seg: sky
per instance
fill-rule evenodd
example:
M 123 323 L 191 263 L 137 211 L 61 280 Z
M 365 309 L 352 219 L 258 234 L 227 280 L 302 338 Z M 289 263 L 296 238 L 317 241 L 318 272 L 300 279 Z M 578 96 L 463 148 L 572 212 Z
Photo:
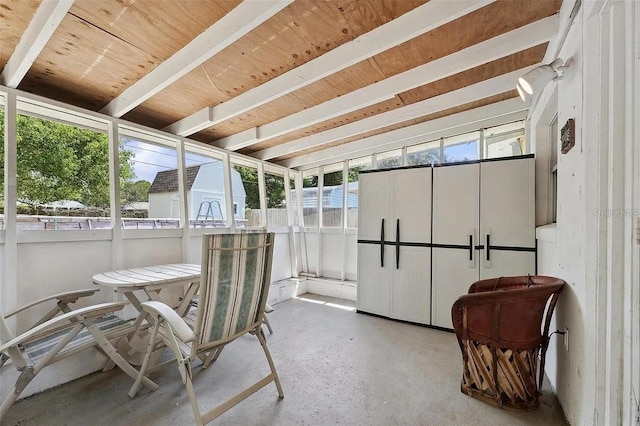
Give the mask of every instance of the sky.
M 177 154 L 175 149 L 123 137 L 123 149 L 134 153 L 133 163 L 136 180 L 145 180 L 152 183 L 158 172 L 177 168 Z M 477 154 L 476 147 L 477 141 L 472 141 L 468 143 L 463 143 L 445 148 L 445 156 L 451 161 L 460 161 L 477 159 Z M 214 158 L 187 152 L 186 155 L 186 163 L 188 167 L 199 164 L 203 164 L 216 161 Z
M 474 160 L 478 159 L 477 148 L 477 141 L 470 141 L 472 142 L 458 144 L 456 145 L 445 147 L 444 153 L 446 158 L 450 161 L 455 161 Z
M 177 168 L 177 153 L 175 149 L 123 137 L 123 142 L 122 149 L 134 153 L 133 165 L 136 176 L 135 180 L 145 180 L 152 183 L 158 172 Z M 214 158 L 187 152 L 185 156 L 187 167 L 216 161 Z

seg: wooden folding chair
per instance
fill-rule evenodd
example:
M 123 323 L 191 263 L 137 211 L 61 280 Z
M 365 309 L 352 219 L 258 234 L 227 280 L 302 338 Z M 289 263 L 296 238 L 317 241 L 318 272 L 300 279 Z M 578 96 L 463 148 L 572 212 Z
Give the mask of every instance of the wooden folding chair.
M 261 327 L 263 319 L 270 281 L 274 233 L 204 234 L 200 292 L 194 328 L 190 328 L 187 322 L 168 306 L 160 302 L 142 302 L 143 307 L 155 320 L 151 330 L 152 337 L 136 382 L 128 393 L 132 397 L 138 392 L 142 379 L 148 370 L 151 355 L 158 347 L 158 338 L 161 345 L 169 347 L 175 354 L 181 376 L 191 402 L 196 424 L 201 425 L 208 423 L 269 383 L 274 381 L 280 397 L 284 396 L 280 382 Z M 198 358 L 202 360 L 204 369 L 216 359 L 223 347 L 246 333 L 256 334 L 267 359 L 271 373 L 251 386 L 207 413 L 200 412 L 193 386 L 191 364 Z
M 5 416 L 9 409 L 26 387 L 35 377 L 45 367 L 95 345 L 127 374 L 136 379 L 139 372 L 122 358 L 109 341 L 125 334 L 131 331 L 131 325 L 113 314 L 122 309 L 128 303 L 124 302 L 104 303 L 74 310 L 68 306 L 80 298 L 92 295 L 100 289 L 87 289 L 59 294 L 29 304 L 0 317 L 0 367 L 10 359 L 14 367 L 21 372 L 12 390 L 1 404 L 0 411 L 0 420 Z M 55 302 L 55 306 L 37 322 L 25 332 L 15 338 L 5 319 L 31 308 L 49 302 Z M 157 388 L 156 384 L 145 377 L 142 384 L 153 391 Z

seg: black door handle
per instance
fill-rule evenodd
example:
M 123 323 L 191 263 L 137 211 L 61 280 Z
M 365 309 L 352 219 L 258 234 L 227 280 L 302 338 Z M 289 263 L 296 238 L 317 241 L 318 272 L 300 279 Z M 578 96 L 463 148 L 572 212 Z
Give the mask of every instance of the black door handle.
M 396 269 L 399 269 L 400 247 L 400 224 L 399 219 L 397 219 L 396 236 Z
M 384 219 L 382 219 L 381 222 L 381 228 L 380 247 L 380 259 L 381 267 L 384 267 Z
M 486 261 L 490 261 L 490 234 L 487 234 L 486 237 Z
M 471 233 L 469 236 L 469 261 L 473 261 L 473 253 L 474 249 L 473 242 L 473 236 Z

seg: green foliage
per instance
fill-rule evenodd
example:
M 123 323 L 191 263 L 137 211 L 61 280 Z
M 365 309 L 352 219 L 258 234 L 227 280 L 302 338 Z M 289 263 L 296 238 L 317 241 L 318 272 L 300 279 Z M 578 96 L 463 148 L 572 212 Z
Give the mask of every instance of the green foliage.
M 342 170 L 326 174 L 325 173 L 324 180 L 324 186 L 334 186 L 341 185 L 343 181 L 342 176 Z M 357 166 L 349 169 L 348 176 L 348 181 L 349 183 L 358 181 L 358 172 L 367 168 L 363 166 Z M 303 187 L 305 188 L 318 186 L 318 175 L 314 175 L 303 179 Z
M 265 173 L 265 182 L 267 197 L 267 208 L 284 208 L 286 204 L 284 182 L 284 177 L 267 173 Z
M 338 170 L 340 171 L 337 171 L 325 174 L 324 177 L 323 183 L 325 187 L 342 185 L 343 179 L 343 174 L 342 170 Z
M 246 195 L 245 204 L 245 209 L 259 209 L 260 207 L 259 187 L 257 169 L 238 165 L 233 165 L 233 169 L 239 173 L 244 186 Z
M 240 174 L 246 194 L 245 207 L 248 209 L 260 209 L 260 202 L 258 176 L 257 169 L 233 164 L 233 168 Z M 281 176 L 265 173 L 265 184 L 267 196 L 267 208 L 281 208 L 285 206 L 285 201 L 284 178 Z
M 72 200 L 80 202 L 88 207 L 109 208 L 109 160 L 108 139 L 106 134 L 71 126 L 48 120 L 22 115 L 17 115 L 17 199 L 22 203 L 33 206 L 59 200 Z M 134 153 L 120 149 L 119 158 L 120 177 L 124 187 L 135 177 L 132 162 Z M 0 127 L 0 160 L 4 169 L 4 131 Z M 4 111 L 0 110 L 0 123 L 4 124 Z M 0 181 L 4 185 L 4 174 L 1 174 Z M 122 191 L 124 199 L 128 196 L 127 191 Z
M 414 165 L 419 165 L 438 164 L 440 161 L 440 153 L 439 149 L 430 149 L 407 154 L 407 165 L 413 166 Z
M 121 196 L 124 200 L 124 205 L 129 204 L 135 202 L 144 202 L 148 201 L 149 190 L 151 186 L 150 182 L 143 180 L 139 180 L 134 182 L 129 181 L 124 183 L 123 189 L 123 193 Z

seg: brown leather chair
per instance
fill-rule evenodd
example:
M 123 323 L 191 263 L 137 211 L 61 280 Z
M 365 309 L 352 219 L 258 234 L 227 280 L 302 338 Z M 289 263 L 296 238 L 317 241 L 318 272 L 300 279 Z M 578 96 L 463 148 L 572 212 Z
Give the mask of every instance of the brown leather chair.
M 556 303 L 565 282 L 557 278 L 542 276 L 520 276 L 516 277 L 504 277 L 482 280 L 472 284 L 467 295 L 461 296 L 452 306 L 452 320 L 463 356 L 463 375 L 461 392 L 496 406 L 520 410 L 531 410 L 538 407 L 538 399 L 542 383 L 550 320 Z M 538 369 L 538 355 L 540 355 L 540 365 Z

